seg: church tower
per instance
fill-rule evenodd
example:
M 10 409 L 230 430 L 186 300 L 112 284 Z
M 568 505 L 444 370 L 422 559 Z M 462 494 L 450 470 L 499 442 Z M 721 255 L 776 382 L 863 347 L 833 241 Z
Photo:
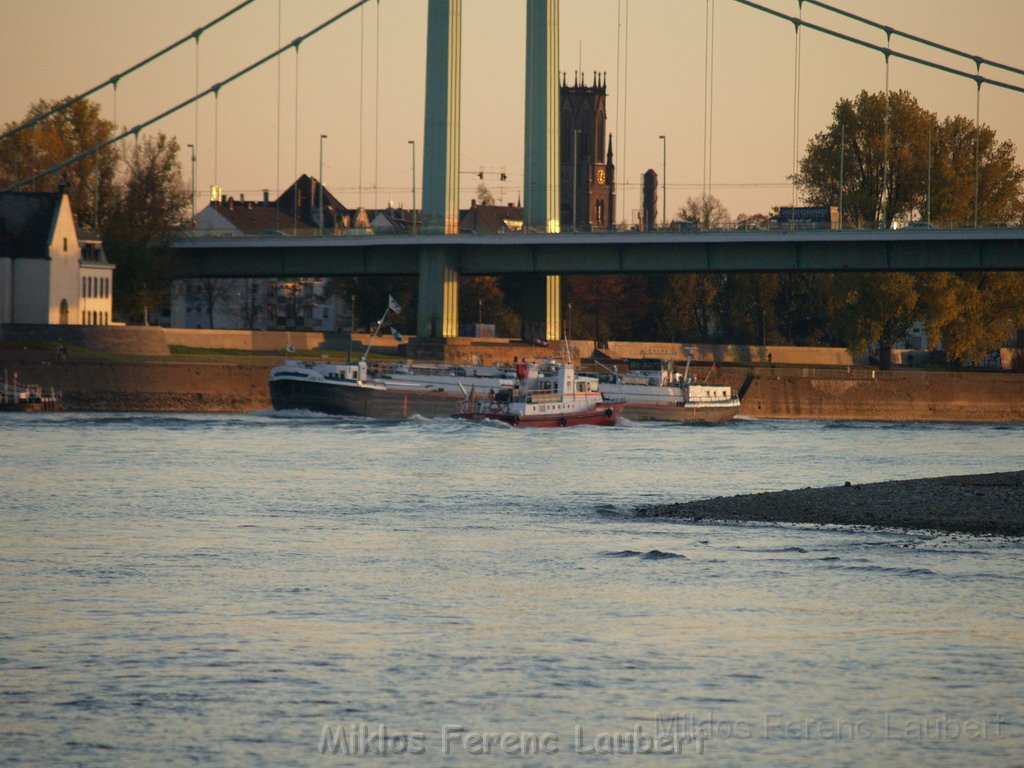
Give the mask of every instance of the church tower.
M 590 231 L 606 231 L 615 228 L 615 213 L 614 170 L 611 135 L 606 133 L 606 74 L 594 72 L 591 86 L 587 85 L 583 74 L 575 73 L 573 86 L 569 86 L 564 72 L 560 89 L 560 219 L 563 230 Z

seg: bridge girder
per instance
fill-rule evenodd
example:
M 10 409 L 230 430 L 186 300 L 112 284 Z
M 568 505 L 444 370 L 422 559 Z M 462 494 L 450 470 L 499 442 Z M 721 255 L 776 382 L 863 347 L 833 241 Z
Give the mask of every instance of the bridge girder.
M 829 237 L 805 235 L 707 233 L 703 235 L 540 235 L 384 236 L 317 238 L 182 238 L 172 245 L 182 277 L 218 276 L 223 277 L 350 276 L 359 275 L 418 275 L 424 254 L 442 252 L 460 275 L 541 274 L 591 274 L 711 272 L 858 271 L 939 271 L 1024 270 L 1024 229 L 1001 230 L 956 230 L 918 234 L 878 232 L 836 233 Z

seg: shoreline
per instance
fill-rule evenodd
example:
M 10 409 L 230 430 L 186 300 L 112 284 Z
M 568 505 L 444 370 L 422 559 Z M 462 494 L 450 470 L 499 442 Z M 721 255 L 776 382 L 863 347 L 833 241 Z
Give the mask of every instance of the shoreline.
M 635 507 L 631 512 L 635 518 L 668 518 L 693 521 L 788 523 L 853 526 L 934 531 L 975 535 L 1024 536 L 1024 471 L 962 475 L 780 491 L 703 499 L 686 502 Z
M 721 380 L 742 395 L 740 415 L 756 419 L 811 419 L 833 421 L 926 422 L 1024 424 L 1024 374 L 915 372 L 850 378 L 828 368 L 799 375 L 743 370 L 723 370 Z M 61 391 L 66 411 L 241 412 L 270 409 L 269 370 L 280 361 L 273 356 L 261 358 L 193 355 L 171 356 L 121 356 L 72 354 L 69 359 L 61 359 L 51 352 L 0 349 L 0 367 L 19 374 L 18 380 Z

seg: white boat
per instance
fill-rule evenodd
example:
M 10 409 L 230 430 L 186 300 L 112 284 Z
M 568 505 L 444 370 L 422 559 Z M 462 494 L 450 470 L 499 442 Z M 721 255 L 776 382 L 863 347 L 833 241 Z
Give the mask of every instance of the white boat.
M 601 366 L 606 372 L 600 376 L 602 391 L 610 397 L 626 399 L 625 418 L 636 421 L 653 420 L 685 422 L 724 422 L 739 414 L 740 402 L 729 385 L 701 383 L 690 372 L 689 358 L 683 373 L 677 372 L 670 361 L 644 359 L 624 362 L 628 369 L 620 372 L 617 365 L 611 367 Z
M 536 363 L 522 364 L 518 367 L 518 386 L 511 389 L 490 390 L 486 397 L 475 398 L 475 389 L 468 392 L 459 412 L 454 414 L 455 418 L 479 421 L 489 420 L 502 422 L 513 426 L 562 427 L 586 424 L 598 426 L 607 426 L 615 424 L 625 405 L 625 401 L 610 399 L 601 392 L 598 380 L 594 377 L 576 375 L 575 367 L 570 362 L 556 363 L 552 361 L 542 366 Z

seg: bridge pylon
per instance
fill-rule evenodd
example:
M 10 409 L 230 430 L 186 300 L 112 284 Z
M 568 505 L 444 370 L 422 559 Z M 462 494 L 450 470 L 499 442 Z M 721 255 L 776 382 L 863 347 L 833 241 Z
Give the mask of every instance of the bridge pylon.
M 529 231 L 556 233 L 560 230 L 560 195 L 559 188 L 560 166 L 559 53 L 559 0 L 527 0 L 524 189 L 524 228 Z M 556 341 L 561 335 L 560 294 L 560 275 L 544 275 L 536 284 L 528 296 L 523 312 L 525 330 L 528 335 Z

